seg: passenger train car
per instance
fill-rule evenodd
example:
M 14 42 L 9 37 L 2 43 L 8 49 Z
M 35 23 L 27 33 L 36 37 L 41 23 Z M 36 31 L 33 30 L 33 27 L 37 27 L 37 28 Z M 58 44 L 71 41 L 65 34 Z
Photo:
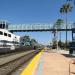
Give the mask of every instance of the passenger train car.
M 34 48 L 31 46 L 22 46 L 21 43 L 21 37 L 13 34 L 14 33 L 12 33 L 8 31 L 10 23 L 5 20 L 0 20 L 0 55 L 3 54 L 7 54 L 11 52 L 17 52 L 21 51 L 32 50 Z
M 0 27 L 0 52 L 2 52 L 8 49 L 11 50 L 16 50 L 14 49 L 20 45 L 20 36 L 15 35 L 7 30 L 5 29 L 1 29 Z

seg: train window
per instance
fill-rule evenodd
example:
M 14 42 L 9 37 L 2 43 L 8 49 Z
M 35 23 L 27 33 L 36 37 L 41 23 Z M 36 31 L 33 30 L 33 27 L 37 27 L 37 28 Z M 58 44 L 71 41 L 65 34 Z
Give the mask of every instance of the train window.
M 8 34 L 8 37 L 11 37 L 11 34 Z
M 0 35 L 3 35 L 3 33 L 4 32 L 0 31 Z
M 4 36 L 7 36 L 7 33 L 4 33 Z

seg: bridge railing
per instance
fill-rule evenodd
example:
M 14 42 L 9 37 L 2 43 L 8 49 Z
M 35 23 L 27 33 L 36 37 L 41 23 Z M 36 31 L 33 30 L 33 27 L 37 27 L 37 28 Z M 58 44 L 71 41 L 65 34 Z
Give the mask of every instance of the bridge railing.
M 53 29 L 53 25 L 51 24 L 16 24 L 14 25 L 10 25 L 8 26 L 8 30 L 14 30 L 12 31 L 17 30 L 48 30 Z M 68 24 L 67 29 L 69 29 L 73 28 L 72 25 L 73 24 Z M 66 29 L 66 25 L 65 24 L 60 28 L 62 29 Z
M 10 25 L 8 26 L 8 30 L 35 30 L 48 29 L 52 29 L 52 26 L 49 24 L 20 24 L 18 25 Z

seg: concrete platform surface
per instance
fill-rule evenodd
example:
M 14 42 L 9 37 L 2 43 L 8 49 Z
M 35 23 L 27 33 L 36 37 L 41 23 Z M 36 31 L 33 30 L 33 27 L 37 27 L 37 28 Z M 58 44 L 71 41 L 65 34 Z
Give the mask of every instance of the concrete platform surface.
M 41 57 L 39 62 L 37 62 L 38 65 L 36 69 L 35 70 L 34 75 L 75 75 L 75 64 L 72 64 L 70 61 L 72 60 L 58 53 L 50 51 L 44 51 Z M 70 74 L 69 72 L 70 69 Z M 70 67 L 69 65 L 70 63 Z M 74 58 L 73 57 L 73 59 L 74 59 Z

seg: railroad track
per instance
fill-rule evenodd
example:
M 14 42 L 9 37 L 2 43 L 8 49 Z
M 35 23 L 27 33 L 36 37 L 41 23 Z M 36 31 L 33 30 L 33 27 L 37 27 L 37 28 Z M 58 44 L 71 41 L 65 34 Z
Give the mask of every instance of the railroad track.
M 28 51 L 18 51 L 20 52 L 16 52 L 8 53 L 0 55 L 0 58 L 8 57 L 9 56 L 21 53 L 26 52 Z
M 25 55 L 13 60 L 1 65 L 0 66 L 0 75 L 12 75 L 10 74 L 14 71 L 20 66 L 26 62 L 33 57 L 38 53 L 41 51 L 38 50 L 34 50 L 36 51 L 33 51 L 29 53 L 25 54 Z

